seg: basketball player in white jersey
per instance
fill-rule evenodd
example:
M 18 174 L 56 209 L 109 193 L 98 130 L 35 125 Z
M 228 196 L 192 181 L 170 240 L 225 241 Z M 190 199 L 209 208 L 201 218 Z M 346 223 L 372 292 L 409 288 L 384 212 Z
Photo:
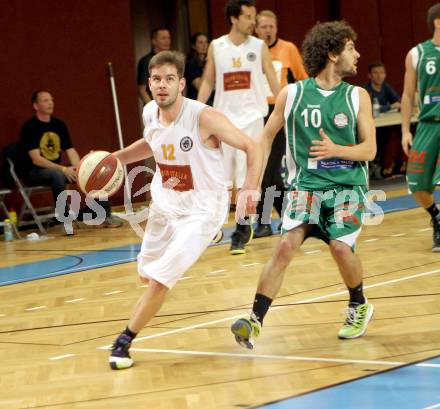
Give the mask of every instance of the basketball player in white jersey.
M 124 165 L 154 156 L 156 163 L 156 171 L 151 184 L 152 201 L 147 225 L 138 259 L 138 272 L 142 281 L 150 284 L 141 297 L 126 328 L 114 342 L 109 362 L 112 369 L 124 369 L 133 366 L 133 361 L 129 354 L 129 348 L 133 339 L 158 312 L 168 292 L 191 265 L 195 263 L 224 223 L 229 209 L 229 195 L 225 178 L 222 157 L 223 142 L 246 153 L 247 173 L 242 189 L 257 192 L 262 165 L 261 149 L 245 134 L 234 126 L 222 113 L 199 102 L 182 97 L 182 92 L 185 86 L 184 71 L 184 56 L 176 52 L 164 51 L 154 56 L 149 65 L 149 84 L 154 100 L 145 106 L 143 111 L 144 137 L 114 154 Z M 255 211 L 256 202 L 249 196 L 241 193 L 237 206 L 237 219 Z
M 198 96 L 199 101 L 206 102 L 215 86 L 214 107 L 226 115 L 234 125 L 253 138 L 257 137 L 262 131 L 264 124 L 264 118 L 268 112 L 264 74 L 265 74 L 272 92 L 276 96 L 279 91 L 279 85 L 268 48 L 264 41 L 252 36 L 255 25 L 256 15 L 255 0 L 229 0 L 225 8 L 226 16 L 231 28 L 228 34 L 213 40 L 208 50 L 208 56 Z M 224 158 L 226 177 L 231 187 L 242 188 L 246 173 L 246 161 L 243 152 L 229 146 L 224 148 Z M 230 254 L 245 254 L 245 245 L 252 237 L 252 230 L 248 223 L 238 224 L 232 237 Z

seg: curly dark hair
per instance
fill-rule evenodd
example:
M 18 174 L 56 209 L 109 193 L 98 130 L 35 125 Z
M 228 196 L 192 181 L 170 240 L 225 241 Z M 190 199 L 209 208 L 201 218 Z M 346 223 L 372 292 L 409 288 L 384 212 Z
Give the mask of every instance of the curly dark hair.
M 331 52 L 337 55 L 343 51 L 346 43 L 349 40 L 356 41 L 357 35 L 349 24 L 344 21 L 332 21 L 334 22 L 318 23 L 307 33 L 302 46 L 302 51 L 305 69 L 310 76 L 314 77 L 320 73 L 326 66 L 328 61 L 328 53 Z

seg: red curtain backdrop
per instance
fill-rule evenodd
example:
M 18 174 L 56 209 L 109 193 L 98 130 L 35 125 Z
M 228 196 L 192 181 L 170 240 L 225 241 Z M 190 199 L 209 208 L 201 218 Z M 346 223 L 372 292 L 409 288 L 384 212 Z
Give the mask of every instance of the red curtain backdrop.
M 349 80 L 360 85 L 367 81 L 367 70 L 370 63 L 381 59 L 386 65 L 388 76 L 387 80 L 400 94 L 403 88 L 404 60 L 407 53 L 412 46 L 430 37 L 426 24 L 426 12 L 431 5 L 435 4 L 436 0 L 420 0 L 416 2 L 411 0 L 286 0 L 257 0 L 257 10 L 269 9 L 277 14 L 279 34 L 281 38 L 292 41 L 300 47 L 306 33 L 317 21 L 326 21 L 338 19 L 343 19 L 350 23 L 358 34 L 357 47 L 361 55 L 357 77 Z M 215 38 L 230 31 L 224 13 L 225 0 L 209 0 L 209 5 L 212 35 Z
M 36 90 L 43 89 L 50 91 L 55 100 L 55 114 L 68 124 L 74 145 L 81 155 L 99 149 L 112 151 L 119 148 L 107 65 L 110 60 L 114 68 L 122 127 L 126 144 L 138 139 L 141 134 L 135 78 L 135 66 L 129 0 L 100 0 L 66 1 L 48 0 L 42 1 L 12 0 L 2 2 L 0 17 L 0 35 L 2 46 L 0 57 L 0 72 L 2 96 L 2 108 L 0 112 L 0 148 L 17 139 L 23 121 L 32 116 L 31 94 Z

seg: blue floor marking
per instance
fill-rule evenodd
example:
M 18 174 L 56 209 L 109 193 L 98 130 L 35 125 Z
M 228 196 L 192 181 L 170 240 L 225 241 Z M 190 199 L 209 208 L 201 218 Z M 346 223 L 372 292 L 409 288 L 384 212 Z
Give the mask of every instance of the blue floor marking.
M 99 251 L 86 252 L 78 254 L 64 256 L 43 261 L 16 265 L 4 268 L 0 268 L 0 286 L 8 285 L 32 280 L 45 278 L 102 267 L 130 262 L 136 260 L 136 256 L 140 248 L 140 245 L 118 247 Z M 387 213 L 415 208 L 418 206 L 412 197 L 407 195 L 376 203 Z M 224 231 L 225 236 L 220 244 L 228 243 L 232 232 L 233 228 L 226 228 Z M 273 231 L 276 230 L 280 222 L 279 218 L 271 221 Z M 437 201 L 440 197 L 440 191 L 435 191 L 435 197 Z
M 440 404 L 440 367 L 425 367 L 412 364 L 407 366 L 391 370 L 333 386 L 303 395 L 264 405 L 257 408 L 278 409 L 314 408 L 327 409 L 356 408 L 362 409 L 367 408 L 378 409 L 382 408 L 391 409 L 395 408 L 404 409 L 423 408 Z M 440 358 L 438 357 L 422 363 L 440 364 Z
M 407 210 L 419 207 L 419 206 L 416 202 L 413 197 L 409 195 L 407 195 L 389 199 L 383 202 L 375 202 L 383 209 L 384 213 L 389 213 L 397 211 Z M 440 198 L 440 190 L 434 191 L 434 198 L 437 203 Z
M 140 249 L 140 245 L 132 245 L 130 246 L 125 246 L 109 249 L 64 256 L 37 262 L 21 264 L 0 269 L 0 286 L 61 275 L 88 270 L 93 268 L 97 268 L 134 261 Z

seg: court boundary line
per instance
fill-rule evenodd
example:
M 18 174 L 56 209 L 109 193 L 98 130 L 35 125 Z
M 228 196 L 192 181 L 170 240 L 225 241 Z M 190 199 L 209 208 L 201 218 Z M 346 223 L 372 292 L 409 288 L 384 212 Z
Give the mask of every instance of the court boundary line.
M 260 354 L 248 353 L 237 353 L 215 352 L 188 350 L 160 349 L 150 348 L 130 348 L 130 351 L 152 353 L 166 353 L 182 355 L 208 356 L 231 357 L 236 357 L 249 359 L 253 359 L 257 358 L 262 359 L 268 359 L 294 361 L 319 362 L 350 364 L 381 365 L 386 366 L 393 366 L 412 365 L 412 363 L 397 361 L 371 360 L 348 359 L 336 358 L 313 357 L 290 355 Z M 440 364 L 417 363 L 413 366 L 440 368 Z
M 228 321 L 243 317 L 244 314 L 240 314 L 216 320 L 213 320 L 176 329 L 159 333 L 133 339 L 133 343 L 160 337 L 188 331 L 193 329 Z M 386 285 L 421 277 L 432 275 L 440 272 L 440 268 L 426 272 L 424 272 L 386 281 L 368 285 L 363 287 L 364 289 L 373 288 Z M 348 292 L 348 290 L 344 290 L 328 294 L 294 302 L 286 306 L 281 306 L 273 307 L 272 310 L 275 310 L 289 307 L 295 305 L 299 305 L 344 294 Z M 103 349 L 108 350 L 112 345 L 105 345 L 97 348 L 98 349 Z

